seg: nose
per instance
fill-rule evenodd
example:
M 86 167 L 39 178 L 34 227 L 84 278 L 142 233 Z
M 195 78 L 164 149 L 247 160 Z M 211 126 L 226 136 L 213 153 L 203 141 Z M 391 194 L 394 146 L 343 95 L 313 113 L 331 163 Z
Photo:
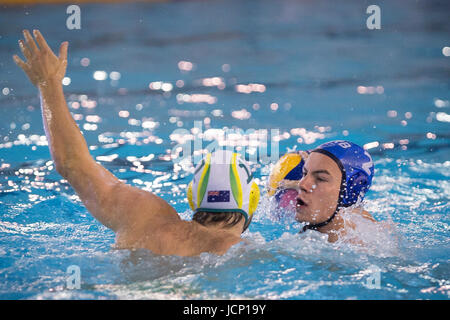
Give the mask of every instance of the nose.
M 306 175 L 302 177 L 302 178 L 299 182 L 299 187 L 301 191 L 302 192 L 306 193 L 308 192 L 312 192 L 313 188 L 312 189 L 312 184 L 311 180 L 308 175 Z

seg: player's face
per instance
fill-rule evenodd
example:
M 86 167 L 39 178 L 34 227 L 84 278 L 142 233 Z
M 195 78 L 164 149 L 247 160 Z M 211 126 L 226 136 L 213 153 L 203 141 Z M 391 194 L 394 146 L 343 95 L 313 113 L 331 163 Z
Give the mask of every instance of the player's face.
M 299 183 L 299 193 L 297 197 L 296 208 L 296 219 L 301 222 L 306 222 L 314 224 L 323 222 L 330 218 L 337 206 L 342 176 L 342 174 L 337 164 L 332 159 L 325 155 L 317 152 L 312 152 L 307 159 L 303 168 L 303 176 Z

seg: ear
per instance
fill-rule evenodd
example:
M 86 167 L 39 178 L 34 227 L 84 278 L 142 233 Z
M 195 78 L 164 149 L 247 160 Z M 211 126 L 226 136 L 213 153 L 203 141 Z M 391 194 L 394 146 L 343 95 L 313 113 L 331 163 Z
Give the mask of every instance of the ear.
M 349 180 L 351 183 L 352 188 L 350 191 L 348 187 L 347 186 L 344 199 L 345 198 L 347 199 L 348 205 L 352 205 L 357 202 L 359 195 L 366 192 L 369 186 L 369 183 L 368 178 L 366 174 L 360 171 L 358 171 L 352 175 Z

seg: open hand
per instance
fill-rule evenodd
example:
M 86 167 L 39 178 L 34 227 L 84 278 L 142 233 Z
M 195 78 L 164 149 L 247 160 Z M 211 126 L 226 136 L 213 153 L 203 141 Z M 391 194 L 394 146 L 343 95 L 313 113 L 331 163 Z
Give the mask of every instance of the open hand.
M 29 78 L 33 85 L 39 87 L 44 86 L 51 80 L 63 81 L 67 65 L 67 56 L 68 42 L 63 42 L 60 47 L 59 54 L 59 58 L 55 55 L 40 32 L 38 30 L 34 30 L 33 32 L 35 39 L 33 38 L 28 30 L 24 30 L 23 32 L 25 40 L 19 40 L 19 46 L 26 60 L 26 63 L 16 55 L 13 55 L 13 59 L 18 66 L 22 68 Z

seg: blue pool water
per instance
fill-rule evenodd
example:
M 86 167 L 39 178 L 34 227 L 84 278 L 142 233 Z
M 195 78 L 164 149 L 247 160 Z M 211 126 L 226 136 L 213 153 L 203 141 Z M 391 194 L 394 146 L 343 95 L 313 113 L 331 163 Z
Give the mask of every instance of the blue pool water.
M 354 0 L 332 5 L 327 1 L 203 1 L 144 4 L 81 4 L 81 30 L 67 30 L 65 5 L 0 7 L 0 299 L 202 299 L 219 298 L 266 299 L 449 299 L 450 289 L 449 197 L 450 193 L 450 110 L 448 41 L 450 26 L 447 1 L 377 1 L 381 9 L 381 30 L 366 29 L 366 8 L 372 3 Z M 357 230 L 367 245 L 362 247 L 341 242 L 330 244 L 318 232 L 297 233 L 300 227 L 288 216 L 278 219 L 264 194 L 250 228 L 244 235 L 249 243 L 236 245 L 223 257 L 209 254 L 188 258 L 157 256 L 145 250 L 113 250 L 114 234 L 91 217 L 69 185 L 55 172 L 43 131 L 37 92 L 10 57 L 18 51 L 17 41 L 23 28 L 39 28 L 54 50 L 64 40 L 69 40 L 68 85 L 64 87 L 70 109 L 87 140 L 93 156 L 109 170 L 132 185 L 157 193 L 173 205 L 184 219 L 191 219 L 184 190 L 191 177 L 188 166 L 176 164 L 168 156 L 181 138 L 173 134 L 176 129 L 191 130 L 198 120 L 205 135 L 217 135 L 222 128 L 269 130 L 278 128 L 280 154 L 289 148 L 310 149 L 327 140 L 348 139 L 367 147 L 375 161 L 375 177 L 365 205 L 377 220 L 396 226 L 392 232 L 359 222 Z M 81 289 L 68 290 L 66 269 L 73 264 L 81 268 Z M 254 166 L 259 185 L 264 188 L 271 165 L 260 159 Z M 240 145 L 246 136 L 230 136 L 224 143 Z M 379 286 L 371 286 L 374 275 L 379 275 Z

